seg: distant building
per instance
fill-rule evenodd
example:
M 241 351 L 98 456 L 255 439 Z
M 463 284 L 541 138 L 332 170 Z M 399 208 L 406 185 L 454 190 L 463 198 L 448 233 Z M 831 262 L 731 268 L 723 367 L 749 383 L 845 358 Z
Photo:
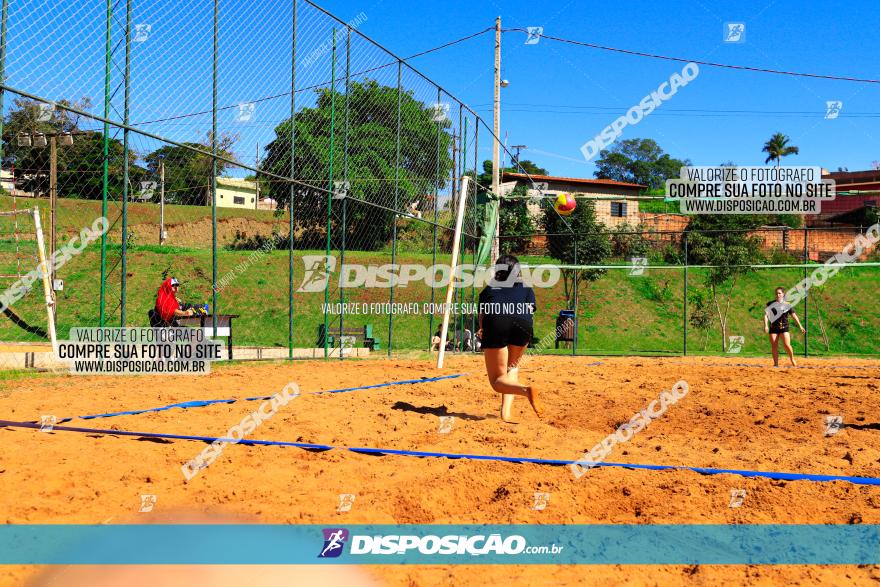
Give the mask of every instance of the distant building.
M 867 208 L 876 208 L 880 203 L 880 169 L 862 171 L 845 171 L 829 172 L 823 170 L 823 179 L 831 179 L 835 181 L 835 189 L 838 194 L 833 202 L 821 202 L 821 214 L 806 216 L 806 221 L 809 226 L 832 224 L 848 224 L 859 225 L 863 223 Z
M 611 228 L 626 222 L 636 226 L 639 222 L 639 208 L 637 196 L 648 186 L 603 179 L 573 178 L 503 172 L 502 177 L 502 193 L 509 193 L 517 187 L 524 186 L 529 189 L 529 195 L 537 195 L 536 191 L 531 189 L 532 183 L 547 183 L 547 188 L 542 190 L 544 195 L 554 197 L 562 193 L 575 194 L 579 204 L 584 201 L 592 201 L 595 207 L 596 220 Z M 529 203 L 528 207 L 531 215 L 536 218 L 541 212 L 538 203 Z
M 259 189 L 256 182 L 244 179 L 224 177 L 216 177 L 217 207 L 230 208 L 259 209 Z M 210 205 L 210 189 L 208 201 Z

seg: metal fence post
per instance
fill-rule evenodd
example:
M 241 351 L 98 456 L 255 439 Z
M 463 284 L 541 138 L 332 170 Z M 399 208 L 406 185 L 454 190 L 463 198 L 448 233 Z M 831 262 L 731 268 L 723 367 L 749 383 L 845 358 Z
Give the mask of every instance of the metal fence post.
M 683 328 L 683 355 L 687 356 L 688 315 L 688 236 L 686 231 L 683 235 L 684 247 L 684 266 L 683 289 L 683 320 L 682 324 Z
M 397 222 L 399 206 L 399 181 L 400 159 L 401 119 L 402 87 L 402 61 L 398 61 L 397 106 L 397 121 L 395 167 L 394 190 L 394 212 L 392 216 L 392 265 L 396 264 L 397 232 Z M 389 304 L 388 339 L 388 357 L 392 357 L 393 339 L 393 310 L 394 288 L 393 281 L 390 290 Z
M 103 152 L 102 177 L 102 217 L 107 218 L 108 212 L 109 168 L 109 142 L 110 92 L 111 58 L 112 47 L 111 42 L 111 30 L 113 14 L 113 0 L 106 0 L 105 56 L 104 95 Z M 106 299 L 106 275 L 107 239 L 109 230 L 102 233 L 101 239 L 100 266 L 99 326 L 103 327 L 105 323 Z
M 288 291 L 289 295 L 288 312 L 288 359 L 293 359 L 293 347 L 294 343 L 293 330 L 294 295 L 293 284 L 294 264 L 293 260 L 294 242 L 294 199 L 295 187 L 294 181 L 295 157 L 295 129 L 296 65 L 297 0 L 292 0 L 291 73 L 290 132 L 290 173 L 289 196 L 289 232 L 288 255 Z
M 335 26 L 332 30 L 331 75 L 330 95 L 331 103 L 331 112 L 329 146 L 329 181 L 327 199 L 326 232 L 325 238 L 326 248 L 326 258 L 330 256 L 331 232 L 331 223 L 334 171 L 333 167 L 334 163 L 335 115 L 336 51 L 336 30 Z M 329 344 L 329 316 L 328 312 L 329 300 L 329 290 L 330 280 L 328 279 L 325 285 L 324 306 L 324 358 L 328 358 Z M 340 335 L 340 355 L 341 353 L 341 333 Z
M 437 135 L 435 161 L 434 192 L 433 196 L 434 218 L 432 230 L 432 267 L 436 266 L 437 250 L 437 228 L 439 209 L 438 204 L 440 184 L 440 150 L 442 131 L 442 124 L 443 120 L 436 114 L 437 110 L 435 110 L 435 116 L 437 116 Z M 432 310 L 429 314 L 429 327 L 428 340 L 430 349 L 433 336 L 433 318 L 434 314 Z M 442 96 L 441 90 L 438 86 L 437 91 L 437 107 L 439 110 Z M 431 308 L 433 309 L 435 302 L 435 288 L 431 287 Z
M 212 85 L 212 168 L 211 191 L 212 235 L 212 335 L 216 337 L 217 329 L 218 298 L 217 289 L 217 257 L 218 253 L 217 242 L 217 184 L 216 180 L 217 170 L 218 139 L 217 134 L 218 90 L 219 32 L 219 0 L 214 0 L 213 25 L 213 62 Z
M 130 102 L 131 48 L 132 0 L 127 0 L 126 9 L 125 42 L 124 99 L 124 119 L 125 127 L 123 133 L 123 164 L 122 215 L 122 239 L 121 260 L 120 327 L 126 327 L 126 299 L 127 277 L 128 227 L 129 171 L 129 124 Z
M 351 27 L 347 27 L 346 52 L 345 97 L 345 124 L 343 152 L 343 173 L 344 189 L 349 190 L 348 153 L 350 113 L 350 63 Z M 347 190 L 341 202 L 342 212 L 341 245 L 340 250 L 340 271 L 344 270 L 345 258 L 347 223 L 347 210 L 348 192 Z M 343 359 L 341 338 L 344 327 L 345 304 L 344 287 L 340 284 L 339 288 L 340 304 L 339 322 L 340 334 L 340 347 L 339 360 Z
M 804 321 L 803 323 L 805 331 L 804 336 L 804 358 L 808 357 L 808 351 L 809 331 L 808 327 L 809 321 L 809 313 L 808 306 L 809 294 L 807 289 L 804 294 Z M 809 261 L 808 236 L 809 234 L 808 229 L 805 225 L 804 230 L 804 266 L 803 271 L 804 279 L 808 278 L 808 270 L 807 265 Z

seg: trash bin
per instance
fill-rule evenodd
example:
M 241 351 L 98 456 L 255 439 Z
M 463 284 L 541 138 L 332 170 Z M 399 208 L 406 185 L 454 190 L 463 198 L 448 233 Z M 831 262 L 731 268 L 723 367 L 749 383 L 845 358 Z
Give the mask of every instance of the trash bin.
M 560 310 L 556 320 L 556 329 L 555 348 L 559 348 L 559 342 L 574 342 L 576 333 L 576 316 L 574 310 Z

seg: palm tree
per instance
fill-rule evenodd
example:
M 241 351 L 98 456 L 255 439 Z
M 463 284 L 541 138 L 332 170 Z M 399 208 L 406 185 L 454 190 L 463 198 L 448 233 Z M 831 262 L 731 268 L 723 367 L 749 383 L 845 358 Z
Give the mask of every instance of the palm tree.
M 782 133 L 775 133 L 765 144 L 762 151 L 768 153 L 765 163 L 768 163 L 774 160 L 776 161 L 776 166 L 779 167 L 782 157 L 794 154 L 799 154 L 799 148 L 795 146 L 787 146 L 790 138 Z

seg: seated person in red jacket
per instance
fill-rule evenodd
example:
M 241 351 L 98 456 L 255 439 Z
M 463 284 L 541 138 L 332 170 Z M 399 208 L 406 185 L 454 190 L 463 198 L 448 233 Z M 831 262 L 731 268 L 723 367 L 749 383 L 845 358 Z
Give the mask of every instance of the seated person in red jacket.
M 195 310 L 191 308 L 185 310 L 181 308 L 181 303 L 177 298 L 177 294 L 179 287 L 179 281 L 172 277 L 165 280 L 160 287 L 158 291 L 154 310 L 151 319 L 151 326 L 178 326 L 176 318 L 194 315 Z

